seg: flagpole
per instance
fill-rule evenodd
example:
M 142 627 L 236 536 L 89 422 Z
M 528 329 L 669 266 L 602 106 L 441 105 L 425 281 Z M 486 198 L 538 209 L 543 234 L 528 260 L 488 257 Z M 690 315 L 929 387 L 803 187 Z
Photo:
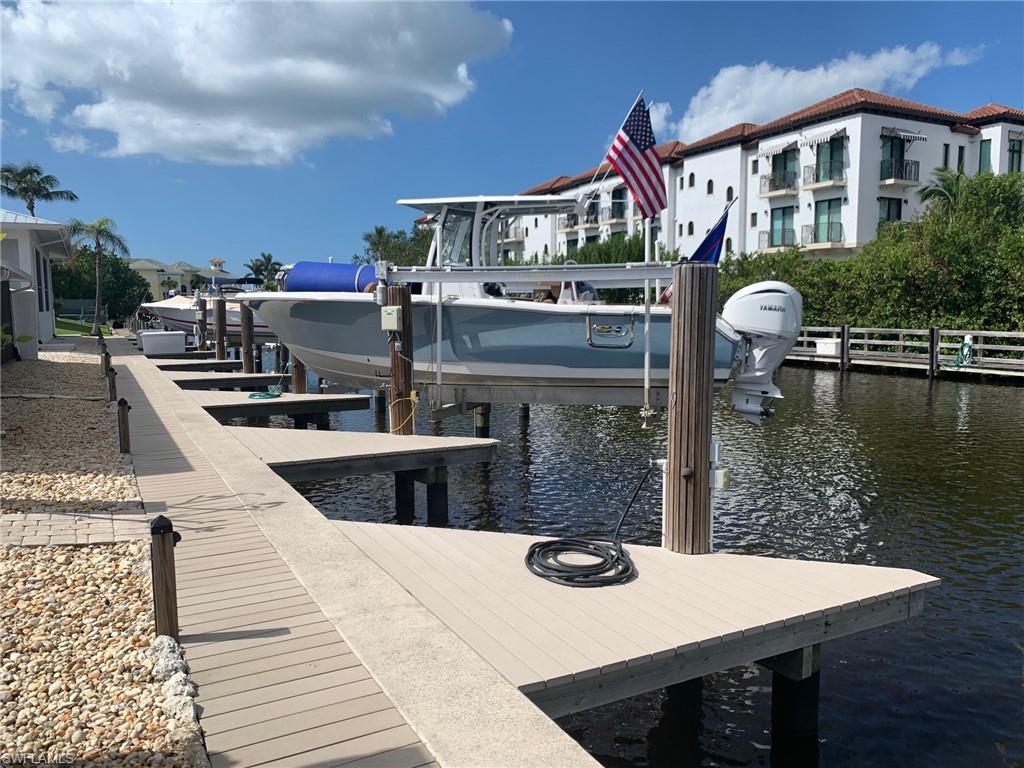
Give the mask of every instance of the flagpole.
M 652 413 L 650 406 L 650 333 L 651 313 L 650 290 L 650 279 L 644 279 L 644 387 L 642 415 L 644 428 L 650 427 L 649 420 Z M 649 263 L 651 259 L 652 233 L 651 217 L 644 217 L 644 237 L 645 263 Z

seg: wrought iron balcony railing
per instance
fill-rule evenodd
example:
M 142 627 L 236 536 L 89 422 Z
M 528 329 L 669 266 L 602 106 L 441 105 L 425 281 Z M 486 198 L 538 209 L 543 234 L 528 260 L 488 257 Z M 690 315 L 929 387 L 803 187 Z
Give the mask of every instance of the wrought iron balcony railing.
M 760 181 L 760 190 L 761 194 L 786 191 L 795 191 L 797 187 L 797 175 L 796 171 L 784 171 L 775 173 L 763 174 Z
M 599 223 L 599 212 L 595 209 L 589 209 L 584 212 L 582 219 L 584 225 L 594 225 Z
M 781 229 L 773 229 L 769 231 L 759 231 L 759 248 L 762 249 L 784 247 L 791 247 L 796 245 L 796 234 L 794 229 L 790 228 L 785 228 Z
M 525 238 L 524 226 L 518 224 L 505 226 L 501 231 L 500 239 L 505 241 L 516 240 L 521 240 Z
M 805 245 L 830 243 L 835 244 L 844 243 L 844 235 L 842 223 L 837 222 L 823 223 L 811 225 L 803 225 L 801 235 L 801 242 Z
M 880 177 L 883 181 L 891 179 L 914 182 L 919 182 L 919 161 L 913 160 L 904 160 L 882 159 L 880 167 Z
M 613 221 L 624 220 L 626 217 L 626 208 L 625 204 L 613 203 L 610 207 L 606 206 L 601 209 L 601 221 Z
M 559 229 L 571 229 L 579 226 L 579 218 L 577 214 L 573 213 L 574 214 L 566 214 L 559 216 L 558 223 Z
M 834 161 L 832 162 L 805 166 L 803 172 L 803 184 L 805 185 L 829 182 L 845 182 L 846 177 L 844 165 L 841 161 Z

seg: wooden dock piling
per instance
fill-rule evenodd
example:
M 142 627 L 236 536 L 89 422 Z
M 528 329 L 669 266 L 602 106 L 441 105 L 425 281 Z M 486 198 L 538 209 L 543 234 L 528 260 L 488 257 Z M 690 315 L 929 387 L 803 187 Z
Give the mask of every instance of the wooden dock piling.
M 307 377 L 306 368 L 303 362 L 293 355 L 292 358 L 291 383 L 291 389 L 294 394 L 307 394 Z
M 390 431 L 394 434 L 410 435 L 414 433 L 414 404 L 411 399 L 413 388 L 413 382 L 411 296 L 409 287 L 405 285 L 393 285 L 387 287 L 387 297 L 388 305 L 401 307 L 401 332 L 390 334 L 389 342 L 391 377 Z
M 253 313 L 250 307 L 243 301 L 240 305 L 240 338 L 243 366 L 243 372 L 248 373 L 255 373 L 253 341 L 254 333 Z
M 197 349 L 202 350 L 207 348 L 208 335 L 207 320 L 207 302 L 205 298 L 199 297 L 196 302 L 197 309 L 196 314 L 197 337 L 196 341 Z
M 177 592 L 174 557 L 174 546 L 181 538 L 180 534 L 174 531 L 171 521 L 163 515 L 159 515 L 150 523 L 153 594 L 156 635 L 167 635 L 177 640 L 179 636 L 179 627 L 177 603 Z
M 490 426 L 491 406 L 488 402 L 477 406 L 474 410 L 474 435 L 478 438 L 490 438 Z
M 213 298 L 214 306 L 214 328 L 216 355 L 216 359 L 221 360 L 226 359 L 226 301 L 222 298 Z
M 941 334 L 937 327 L 933 326 L 929 328 L 928 341 L 928 378 L 935 378 L 938 372 L 939 366 L 939 355 Z
M 711 401 L 713 386 L 717 275 L 717 264 L 685 263 L 675 266 L 673 281 L 669 382 L 668 431 L 668 455 L 664 528 L 664 544 L 671 551 L 688 554 L 702 554 L 710 551 L 710 481 Z
M 850 324 L 845 324 L 841 327 L 840 340 L 840 371 L 847 371 L 850 367 Z

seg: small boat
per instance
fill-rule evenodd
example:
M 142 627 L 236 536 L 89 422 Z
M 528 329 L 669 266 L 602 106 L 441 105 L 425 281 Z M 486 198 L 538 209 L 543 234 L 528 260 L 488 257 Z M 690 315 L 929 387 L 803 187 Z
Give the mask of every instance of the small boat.
M 158 324 L 165 330 L 180 330 L 190 334 L 194 332 L 196 327 L 199 295 L 187 296 L 176 295 L 160 301 L 142 303 L 141 307 L 156 316 Z M 235 298 L 228 298 L 226 302 L 226 334 L 228 339 L 235 340 L 240 339 L 240 306 L 235 293 Z M 254 314 L 254 338 L 258 341 L 271 341 L 276 336 L 269 326 L 259 317 Z M 208 301 L 206 315 L 208 332 L 212 333 L 214 325 L 213 308 Z
M 671 312 L 667 306 L 650 306 L 649 355 L 645 355 L 646 310 L 643 306 L 600 304 L 585 267 L 578 267 L 582 279 L 545 284 L 543 267 L 532 267 L 537 279 L 523 282 L 524 269 L 510 269 L 507 281 L 496 263 L 496 235 L 505 216 L 557 215 L 575 209 L 577 200 L 563 195 L 495 198 L 455 198 L 401 201 L 435 218 L 435 235 L 426 262 L 422 292 L 412 296 L 413 362 L 417 382 L 434 383 L 439 359 L 445 387 L 485 387 L 492 398 L 502 389 L 508 402 L 537 402 L 530 394 L 544 392 L 543 402 L 640 403 L 645 384 L 645 356 L 649 362 L 649 387 L 667 388 Z M 381 330 L 381 309 L 374 294 L 377 279 L 375 265 L 300 263 L 286 267 L 284 291 L 247 293 L 237 298 L 249 304 L 299 359 L 326 379 L 361 387 L 375 387 L 390 378 L 388 335 Z M 781 396 L 770 377 L 799 336 L 802 307 L 800 294 L 784 283 L 770 282 L 749 286 L 728 301 L 716 322 L 715 383 L 734 382 L 733 406 L 753 421 L 766 413 L 765 401 Z M 600 266 L 604 285 L 635 285 L 643 264 Z M 440 269 L 467 275 L 442 284 L 440 299 L 427 274 Z M 553 289 L 546 302 L 511 297 L 547 286 Z M 437 324 L 439 316 L 442 330 L 438 355 Z M 609 283 L 608 272 L 622 272 Z

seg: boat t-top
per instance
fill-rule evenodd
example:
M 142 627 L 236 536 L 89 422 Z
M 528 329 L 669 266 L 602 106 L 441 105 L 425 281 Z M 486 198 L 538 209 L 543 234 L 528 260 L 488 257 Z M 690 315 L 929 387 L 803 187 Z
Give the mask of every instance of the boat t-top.
M 382 330 L 377 285 L 399 282 L 412 284 L 413 365 L 418 386 L 430 388 L 432 402 L 532 402 L 665 405 L 669 362 L 670 310 L 667 306 L 605 304 L 596 299 L 599 288 L 642 286 L 671 279 L 671 264 L 658 262 L 606 265 L 500 265 L 498 243 L 507 220 L 528 216 L 556 216 L 578 212 L 581 202 L 574 197 L 559 195 L 485 196 L 398 200 L 423 213 L 435 230 L 423 267 L 397 267 L 384 263 L 358 265 L 300 262 L 285 268 L 283 290 L 239 295 L 299 359 L 326 379 L 358 387 L 376 387 L 390 378 L 388 336 Z M 762 282 L 744 288 L 728 300 L 716 322 L 715 384 L 733 381 L 732 406 L 754 423 L 766 414 L 769 402 L 782 394 L 772 382 L 773 372 L 793 346 L 800 332 L 802 301 L 798 292 L 782 282 Z

